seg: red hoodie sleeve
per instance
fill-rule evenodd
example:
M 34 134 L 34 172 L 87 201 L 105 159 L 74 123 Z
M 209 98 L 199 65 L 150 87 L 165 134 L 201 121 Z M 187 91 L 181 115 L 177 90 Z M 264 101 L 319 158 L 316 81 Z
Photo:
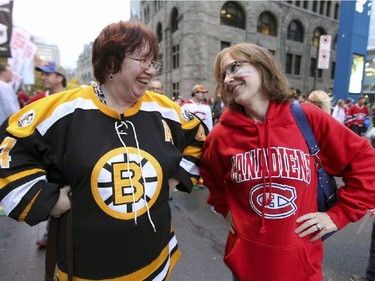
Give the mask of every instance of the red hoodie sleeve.
M 313 130 L 318 144 L 320 148 L 319 156 L 327 172 L 343 179 L 345 186 L 339 189 L 338 200 L 337 204 L 327 212 L 335 223 L 340 229 L 349 223 L 357 221 L 365 215 L 368 209 L 375 208 L 375 151 L 372 147 L 367 139 L 359 136 L 320 109 L 307 103 L 302 106 Z
M 224 164 L 222 160 L 217 157 L 221 154 L 217 151 L 220 149 L 218 144 L 215 140 L 214 134 L 212 131 L 208 136 L 204 144 L 203 153 L 200 164 L 200 174 L 203 179 L 204 184 L 210 191 L 207 203 L 214 206 L 215 211 L 219 212 L 226 218 L 229 208 L 226 196 L 226 191 L 224 187 L 224 172 L 225 174 Z

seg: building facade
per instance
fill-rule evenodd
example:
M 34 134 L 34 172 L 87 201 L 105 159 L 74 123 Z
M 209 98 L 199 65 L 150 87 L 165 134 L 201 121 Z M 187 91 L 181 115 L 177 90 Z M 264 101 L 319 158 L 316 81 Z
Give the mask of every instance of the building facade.
M 214 62 L 217 54 L 224 48 L 236 43 L 249 42 L 265 47 L 278 59 L 290 82 L 290 86 L 300 89 L 306 96 L 312 89 L 321 89 L 331 93 L 333 85 L 339 14 L 340 1 L 162 1 L 131 1 L 131 18 L 143 21 L 155 31 L 160 43 L 160 55 L 159 59 L 163 65 L 162 70 L 154 77 L 163 83 L 166 94 L 171 97 L 181 96 L 185 99 L 190 98 L 192 86 L 196 84 L 204 84 L 210 91 L 209 96 L 213 96 L 215 84 L 213 73 Z M 316 69 L 319 45 L 319 39 L 321 35 L 330 35 L 332 40 L 328 69 Z

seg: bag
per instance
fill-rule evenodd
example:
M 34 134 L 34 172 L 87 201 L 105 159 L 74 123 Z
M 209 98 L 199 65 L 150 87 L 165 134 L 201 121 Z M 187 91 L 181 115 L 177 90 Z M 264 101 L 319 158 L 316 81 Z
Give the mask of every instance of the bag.
M 320 212 L 325 212 L 335 205 L 337 201 L 337 193 L 338 189 L 336 181 L 334 177 L 326 172 L 318 155 L 320 149 L 316 141 L 313 133 L 309 123 L 298 101 L 294 101 L 291 105 L 291 109 L 292 113 L 301 132 L 302 133 L 309 148 L 310 155 L 314 157 L 317 168 L 318 176 L 317 196 L 318 210 Z M 335 233 L 334 232 L 326 233 L 322 238 L 323 241 Z

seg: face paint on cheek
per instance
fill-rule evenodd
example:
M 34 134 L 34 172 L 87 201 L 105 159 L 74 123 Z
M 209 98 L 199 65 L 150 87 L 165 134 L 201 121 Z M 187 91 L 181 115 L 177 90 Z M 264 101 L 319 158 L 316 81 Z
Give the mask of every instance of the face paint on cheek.
M 250 76 L 251 72 L 252 71 L 241 71 L 237 73 L 233 76 L 233 78 L 242 80 L 247 77 Z

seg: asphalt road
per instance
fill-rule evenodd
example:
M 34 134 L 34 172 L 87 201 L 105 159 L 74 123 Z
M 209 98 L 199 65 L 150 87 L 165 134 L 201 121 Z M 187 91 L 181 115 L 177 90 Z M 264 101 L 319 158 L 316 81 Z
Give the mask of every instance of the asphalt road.
M 174 228 L 180 245 L 182 256 L 171 276 L 171 281 L 190 281 L 194 280 L 211 281 L 232 281 L 230 272 L 223 263 L 222 258 L 227 231 L 226 223 L 220 215 L 211 212 L 210 206 L 206 204 L 208 193 L 207 189 L 193 190 L 192 194 L 173 192 L 173 199 L 170 203 L 172 211 Z M 0 281 L 43 281 L 44 261 L 44 250 L 38 250 L 35 243 L 43 234 L 45 229 L 45 222 L 31 228 L 23 223 L 16 222 L 6 217 L 0 217 Z M 324 281 L 349 281 L 351 274 L 363 275 L 368 260 L 371 228 L 371 220 L 365 221 L 366 217 L 360 221 L 346 227 L 325 242 L 325 257 L 323 266 L 324 272 Z M 362 231 L 358 235 L 356 231 L 364 224 Z

